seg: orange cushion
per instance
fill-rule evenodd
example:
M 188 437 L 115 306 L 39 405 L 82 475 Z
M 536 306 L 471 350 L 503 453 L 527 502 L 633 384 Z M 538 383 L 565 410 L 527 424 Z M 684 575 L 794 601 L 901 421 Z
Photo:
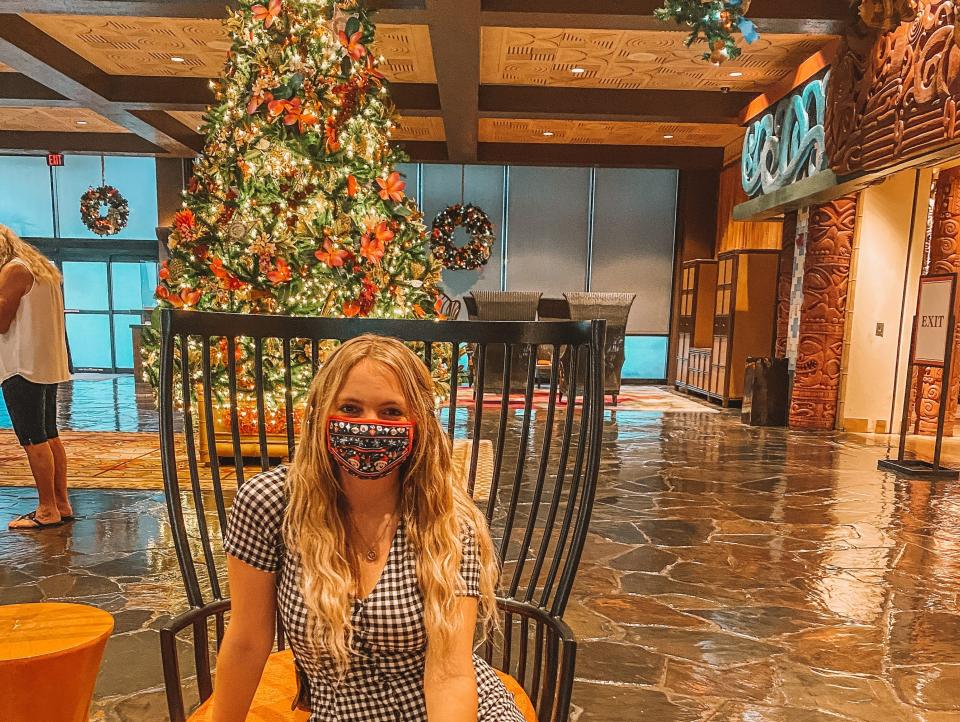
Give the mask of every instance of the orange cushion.
M 508 691 L 513 695 L 515 703 L 527 722 L 538 722 L 535 709 L 524 688 L 520 685 L 518 681 L 511 676 L 498 670 L 495 670 L 498 676 L 501 680 Z
M 291 705 L 296 692 L 296 676 L 292 652 L 289 649 L 270 655 L 267 662 L 250 710 L 246 718 L 247 722 L 306 722 L 309 718 L 309 713 L 304 711 L 291 711 Z M 536 713 L 530 700 L 525 691 L 515 679 L 499 671 L 495 670 L 507 689 L 514 697 L 516 703 L 527 722 L 537 722 Z M 189 718 L 189 722 L 209 722 L 212 718 L 212 698 L 204 702 Z
M 264 671 L 249 712 L 246 718 L 247 722 L 288 722 L 292 720 L 304 722 L 309 719 L 309 712 L 301 711 L 291 711 L 291 705 L 296 693 L 296 676 L 292 652 L 288 649 L 270 655 L 265 666 Z M 212 697 L 199 707 L 189 718 L 189 722 L 209 722 L 212 718 Z

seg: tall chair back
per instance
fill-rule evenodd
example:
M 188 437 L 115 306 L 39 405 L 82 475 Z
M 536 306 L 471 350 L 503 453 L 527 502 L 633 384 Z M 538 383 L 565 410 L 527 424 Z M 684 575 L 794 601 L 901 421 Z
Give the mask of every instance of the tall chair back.
M 218 642 L 230 604 L 221 542 L 233 496 L 251 475 L 270 468 L 277 459 L 294 457 L 304 399 L 313 375 L 336 344 L 365 333 L 393 336 L 409 344 L 429 366 L 437 382 L 439 417 L 452 441 L 458 478 L 485 513 L 504 568 L 499 603 L 504 623 L 503 638 L 486 644 L 482 652 L 495 666 L 517 678 L 533 700 L 541 720 L 565 720 L 573 678 L 574 640 L 560 618 L 568 601 L 589 525 L 599 468 L 603 411 L 602 380 L 604 322 L 463 322 L 285 317 L 164 310 L 161 314 L 160 402 L 162 463 L 166 498 L 175 546 L 191 612 L 162 635 L 171 717 L 176 718 L 177 701 L 170 698 L 171 680 L 177 678 L 175 635 L 192 624 L 201 697 L 210 693 L 210 671 L 206 640 L 207 620 L 214 619 Z M 477 348 L 476 387 L 485 387 L 487 349 L 498 347 L 503 358 L 498 399 L 461 389 L 461 354 L 470 344 Z M 549 400 L 534 399 L 535 360 L 541 346 L 553 349 Z M 560 346 L 571 349 L 570 362 L 584 382 L 558 402 Z M 510 395 L 511 361 L 521 349 L 527 359 L 523 399 Z M 277 646 L 285 644 L 280 630 Z

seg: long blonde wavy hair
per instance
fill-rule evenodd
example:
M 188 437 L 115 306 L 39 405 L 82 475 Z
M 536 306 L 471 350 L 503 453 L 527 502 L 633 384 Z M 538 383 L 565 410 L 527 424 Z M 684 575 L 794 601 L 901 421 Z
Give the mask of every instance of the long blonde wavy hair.
M 345 498 L 327 448 L 327 418 L 334 412 L 337 398 L 351 369 L 361 361 L 375 362 L 395 377 L 407 403 L 407 417 L 416 423 L 414 449 L 402 468 L 400 480 L 400 515 L 416 560 L 416 571 L 424 603 L 424 620 L 430 654 L 447 650 L 458 621 L 457 596 L 465 584 L 459 572 L 465 526 L 473 533 L 481 567 L 478 617 L 485 633 L 495 624 L 495 591 L 500 570 L 485 518 L 454 476 L 450 442 L 435 413 L 434 384 L 426 365 L 404 344 L 393 338 L 365 335 L 342 344 L 320 369 L 311 384 L 299 446 L 287 476 L 287 507 L 282 531 L 286 547 L 301 557 L 302 587 L 312 639 L 346 672 L 350 660 L 352 592 L 357 588 L 356 565 L 348 551 Z
M 36 282 L 47 281 L 59 286 L 61 279 L 61 274 L 53 263 L 35 248 L 21 239 L 9 228 L 0 223 L 0 268 L 4 267 L 11 261 L 17 258 L 24 262 L 32 274 Z

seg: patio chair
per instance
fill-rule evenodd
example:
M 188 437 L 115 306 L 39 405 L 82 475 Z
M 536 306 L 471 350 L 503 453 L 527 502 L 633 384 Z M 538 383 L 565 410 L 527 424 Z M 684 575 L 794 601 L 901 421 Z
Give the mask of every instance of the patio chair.
M 627 321 L 636 294 L 621 293 L 575 292 L 563 294 L 569 305 L 570 319 L 578 320 L 604 319 L 607 323 L 606 328 L 604 372 L 604 394 L 612 396 L 612 403 L 616 407 L 621 387 L 621 372 L 625 359 L 625 341 Z M 561 363 L 561 393 L 568 394 L 572 371 L 565 353 Z M 577 383 L 582 385 L 582 378 Z
M 268 433 L 281 433 L 291 458 L 295 452 L 295 426 L 308 384 L 324 353 L 339 342 L 364 333 L 388 334 L 410 343 L 435 372 L 469 343 L 478 345 L 477 380 L 481 388 L 488 373 L 486 349 L 495 344 L 506 348 L 499 403 L 488 409 L 479 395 L 466 402 L 458 394 L 455 372 L 448 377 L 447 396 L 439 415 L 460 457 L 456 464 L 462 482 L 485 513 L 504 569 L 498 602 L 504 635 L 481 646 L 478 653 L 521 685 L 533 704 L 539 722 L 567 722 L 574 676 L 576 641 L 562 617 L 571 592 L 591 516 L 599 468 L 603 411 L 601 364 L 603 321 L 553 324 L 497 322 L 440 323 L 425 321 L 286 317 L 163 310 L 161 314 L 160 435 L 166 501 L 189 610 L 167 623 L 159 633 L 170 722 L 187 720 L 184 688 L 195 684 L 194 703 L 207 701 L 212 693 L 212 658 L 222 639 L 230 606 L 221 540 L 234 492 L 253 474 L 270 467 Z M 247 720 L 274 719 L 289 713 L 296 686 L 291 654 L 286 650 L 282 624 L 277 626 L 277 651 L 270 657 L 254 702 L 268 712 Z M 539 346 L 571 348 L 571 368 L 584 368 L 585 389 L 574 389 L 565 404 L 558 403 L 559 361 L 551 366 L 549 403 L 533 412 L 535 363 Z M 228 416 L 232 465 L 211 453 L 209 468 L 200 463 L 198 446 L 215 447 L 214 407 Z M 514 351 L 522 347 L 527 360 L 522 412 L 513 408 L 508 388 Z M 279 409 L 270 416 L 264 378 L 282 378 Z M 206 441 L 197 438 L 200 416 L 205 417 Z M 174 413 L 182 415 L 183 433 L 175 432 Z M 572 402 L 580 392 L 583 405 Z
M 477 319 L 483 321 L 534 321 L 537 316 L 537 307 L 542 294 L 537 292 L 494 291 L 476 291 L 472 293 L 477 309 Z M 490 344 L 486 351 L 486 364 L 488 371 L 485 385 L 474 384 L 475 393 L 500 393 L 504 383 L 509 383 L 509 392 L 514 393 L 522 393 L 525 381 L 525 370 L 528 360 L 529 348 L 524 346 L 516 347 L 505 365 L 505 350 L 503 344 Z M 510 368 L 510 373 L 500 374 L 506 368 Z

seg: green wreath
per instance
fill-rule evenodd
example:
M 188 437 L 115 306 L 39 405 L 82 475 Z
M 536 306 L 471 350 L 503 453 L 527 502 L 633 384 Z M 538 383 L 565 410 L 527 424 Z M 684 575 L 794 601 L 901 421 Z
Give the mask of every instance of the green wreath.
M 91 187 L 81 196 L 80 205 L 81 218 L 85 226 L 94 233 L 100 236 L 108 236 L 117 234 L 126 227 L 129 217 L 129 204 L 116 188 L 106 185 L 95 188 Z M 100 210 L 106 205 L 106 214 Z
M 492 224 L 485 212 L 479 208 L 470 204 L 455 204 L 447 208 L 437 215 L 433 222 L 431 238 L 431 248 L 445 268 L 453 270 L 473 270 L 484 266 L 490 257 L 494 240 Z M 457 247 L 454 243 L 454 233 L 457 227 L 463 227 L 472 238 L 464 247 Z

